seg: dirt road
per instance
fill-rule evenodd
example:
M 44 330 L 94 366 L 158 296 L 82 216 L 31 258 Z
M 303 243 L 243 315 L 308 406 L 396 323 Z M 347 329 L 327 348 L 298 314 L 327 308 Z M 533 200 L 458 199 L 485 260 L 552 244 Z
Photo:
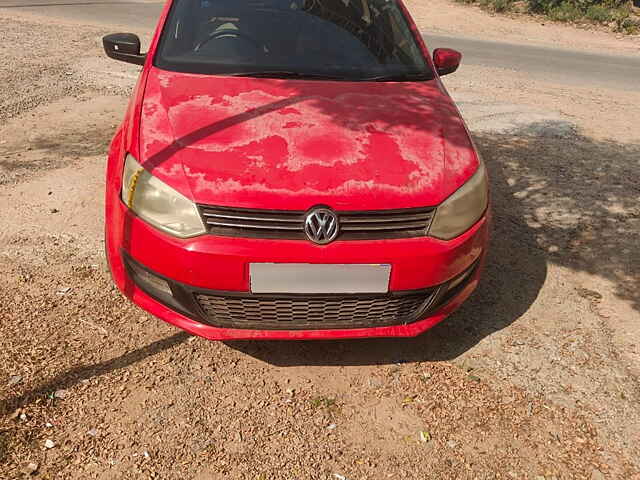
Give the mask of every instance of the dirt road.
M 491 258 L 481 290 L 457 315 L 418 339 L 307 343 L 214 343 L 190 337 L 146 315 L 128 303 L 113 289 L 102 253 L 102 190 L 106 146 L 123 113 L 136 68 L 103 60 L 98 41 L 110 28 L 3 13 L 0 18 L 2 40 L 25 48 L 5 50 L 0 75 L 0 155 L 0 463 L 0 479 L 36 474 L 39 478 L 277 479 L 572 478 L 640 478 L 640 340 L 639 253 L 635 247 L 640 226 L 639 191 L 640 134 L 632 121 L 640 100 L 640 92 L 558 84 L 499 68 L 467 65 L 445 82 L 460 103 L 492 175 L 495 227 Z M 453 29 L 460 18 L 452 15 L 446 24 Z M 428 16 L 413 4 L 418 19 Z

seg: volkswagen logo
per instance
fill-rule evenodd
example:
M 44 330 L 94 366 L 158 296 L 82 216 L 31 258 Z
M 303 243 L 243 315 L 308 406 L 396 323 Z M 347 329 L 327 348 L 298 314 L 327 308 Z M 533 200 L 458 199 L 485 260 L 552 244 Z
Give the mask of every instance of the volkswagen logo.
M 307 214 L 305 221 L 305 232 L 308 238 L 313 242 L 317 244 L 324 245 L 329 244 L 337 238 L 340 229 L 337 215 L 332 211 L 326 208 L 315 208 Z

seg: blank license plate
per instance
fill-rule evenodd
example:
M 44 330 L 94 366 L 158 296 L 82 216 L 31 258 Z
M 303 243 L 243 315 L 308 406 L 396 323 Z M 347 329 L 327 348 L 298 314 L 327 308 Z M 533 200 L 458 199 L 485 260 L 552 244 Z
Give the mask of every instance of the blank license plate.
M 255 263 L 250 265 L 251 292 L 255 293 L 272 294 L 281 293 L 304 294 L 346 294 L 369 293 L 388 293 L 391 265 L 378 265 L 360 264 L 356 265 L 344 264 L 289 264 Z

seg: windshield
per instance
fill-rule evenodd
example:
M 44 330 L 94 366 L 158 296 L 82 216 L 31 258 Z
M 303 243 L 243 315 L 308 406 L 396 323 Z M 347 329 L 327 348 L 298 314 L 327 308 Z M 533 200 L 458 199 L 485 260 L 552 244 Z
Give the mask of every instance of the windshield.
M 160 68 L 179 72 L 274 77 L 320 78 L 350 80 L 380 80 L 431 79 L 433 75 L 401 9 L 394 0 L 175 0 L 161 38 L 155 65 Z

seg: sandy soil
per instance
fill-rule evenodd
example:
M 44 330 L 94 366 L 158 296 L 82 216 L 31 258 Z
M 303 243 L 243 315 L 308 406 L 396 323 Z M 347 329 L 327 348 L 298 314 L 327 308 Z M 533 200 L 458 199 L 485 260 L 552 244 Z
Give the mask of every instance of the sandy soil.
M 186 335 L 146 315 L 123 298 L 112 286 L 102 253 L 102 192 L 106 145 L 123 113 L 136 69 L 102 60 L 99 45 L 101 28 L 53 25 L 0 17 L 2 37 L 32 44 L 29 55 L 6 51 L 0 77 L 11 89 L 0 89 L 0 278 L 0 478 L 41 478 L 284 479 L 495 478 L 536 479 L 640 479 L 640 338 L 639 255 L 635 246 L 640 225 L 638 162 L 640 158 L 640 137 L 631 124 L 639 99 L 636 93 L 545 84 L 496 69 L 465 67 L 445 81 L 461 107 L 491 172 L 495 218 L 492 252 L 482 288 L 458 314 L 418 339 L 311 343 L 209 342 Z M 60 34 L 78 46 L 74 55 L 61 50 Z

